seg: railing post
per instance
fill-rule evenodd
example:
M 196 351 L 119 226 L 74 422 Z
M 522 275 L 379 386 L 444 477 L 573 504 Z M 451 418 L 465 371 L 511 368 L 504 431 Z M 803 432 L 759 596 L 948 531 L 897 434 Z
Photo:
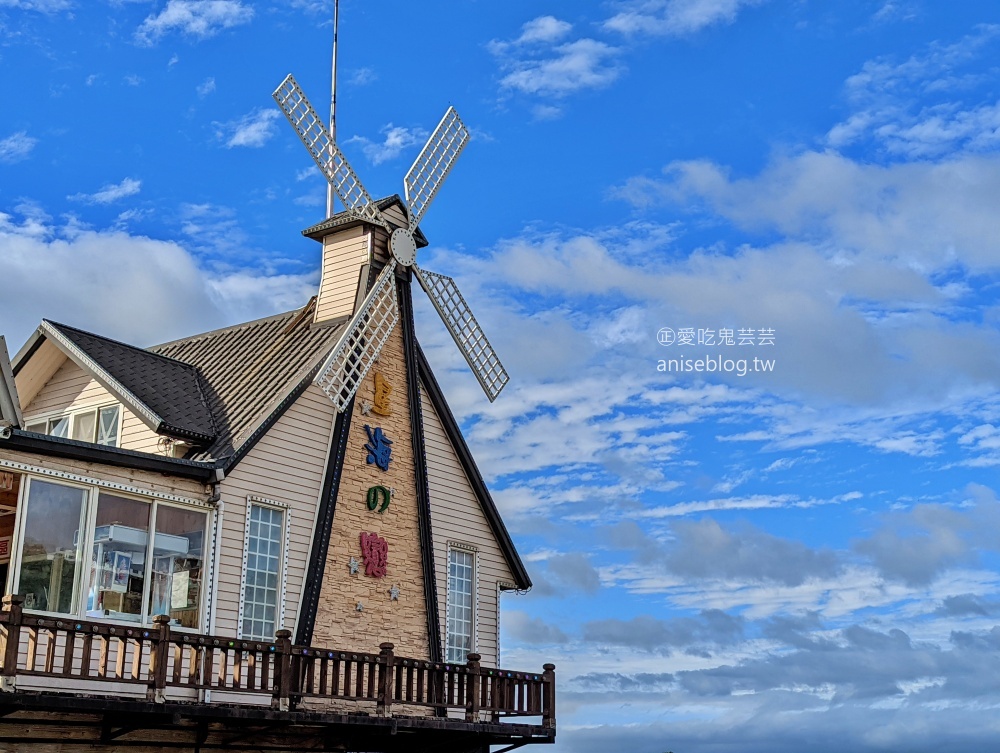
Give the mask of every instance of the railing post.
M 543 714 L 543 727 L 554 730 L 556 729 L 555 676 L 554 672 L 555 668 L 554 664 L 548 663 L 543 665 L 543 681 L 544 685 L 543 692 L 543 699 L 544 703 Z
M 0 668 L 0 692 L 14 692 L 15 688 L 20 637 L 20 629 L 22 624 L 24 596 L 8 594 L 2 598 L 2 606 L 3 612 L 7 613 L 5 642 L 2 668 Z
M 149 672 L 147 690 L 147 700 L 157 703 L 164 703 L 170 638 L 170 615 L 161 614 L 154 617 L 154 628 L 150 645 Z M 136 650 L 142 651 L 141 643 Z
M 275 676 L 272 706 L 280 711 L 290 711 L 290 699 L 292 688 L 292 672 L 291 631 L 283 629 L 277 631 L 275 642 L 277 647 L 274 665 Z
M 480 668 L 481 655 L 477 653 L 469 653 L 467 659 L 468 676 L 466 690 L 466 722 L 478 722 L 479 720 L 481 679 Z
M 380 717 L 391 717 L 391 709 L 394 679 L 394 644 L 390 642 L 380 643 L 380 657 L 382 661 L 382 668 L 379 680 L 377 707 L 377 712 Z

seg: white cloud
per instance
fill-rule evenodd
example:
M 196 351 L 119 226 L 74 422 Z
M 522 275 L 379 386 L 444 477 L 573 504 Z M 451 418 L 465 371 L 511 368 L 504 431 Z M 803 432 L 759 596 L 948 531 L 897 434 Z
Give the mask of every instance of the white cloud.
M 143 44 L 152 44 L 167 33 L 177 31 L 198 38 L 207 38 L 213 36 L 222 30 L 249 23 L 255 13 L 253 7 L 244 4 L 238 0 L 168 0 L 166 7 L 158 14 L 151 15 L 144 20 L 135 33 L 136 40 Z
M 642 34 L 672 36 L 680 36 L 694 33 L 704 28 L 721 23 L 733 23 L 742 9 L 762 4 L 765 0 L 634 0 L 626 4 L 626 9 L 606 21 L 604 25 L 608 29 L 626 34 Z
M 845 90 L 852 112 L 828 131 L 826 141 L 837 149 L 847 147 L 867 138 L 881 144 L 890 154 L 911 158 L 937 157 L 957 151 L 980 152 L 995 150 L 1000 144 L 1000 105 L 995 96 L 998 75 L 995 69 L 972 71 L 969 67 L 984 57 L 995 55 L 1000 36 L 1000 25 L 984 25 L 954 44 L 932 43 L 921 53 L 901 62 L 880 58 L 867 61 L 858 73 L 846 79 Z
M 130 196 L 137 195 L 141 189 L 141 181 L 131 178 L 125 178 L 118 184 L 107 184 L 96 192 L 91 194 L 79 193 L 66 197 L 70 200 L 91 204 L 109 204 Z
M 509 72 L 500 79 L 501 88 L 533 95 L 561 97 L 581 90 L 602 88 L 614 82 L 625 69 L 616 62 L 620 49 L 587 37 L 553 47 L 540 56 L 499 55 L 500 65 Z
M 216 90 L 216 82 L 214 77 L 207 77 L 203 82 L 196 87 L 196 91 L 199 97 L 204 97 Z
M 217 137 L 222 140 L 227 148 L 240 147 L 258 148 L 264 146 L 275 134 L 275 125 L 281 113 L 277 110 L 270 108 L 260 108 L 249 113 L 237 120 L 224 123 L 214 122 Z
M 255 275 L 247 271 L 211 272 L 203 268 L 191 252 L 178 243 L 131 235 L 124 231 L 79 229 L 71 224 L 57 225 L 35 207 L 21 206 L 15 214 L 0 213 L 0 277 L 9 287 L 0 304 L 0 320 L 12 347 L 17 349 L 44 316 L 142 346 L 302 306 L 315 289 L 315 275 Z
M 379 131 L 385 138 L 379 143 L 362 136 L 353 136 L 345 143 L 355 143 L 359 144 L 366 158 L 375 165 L 383 163 L 396 158 L 406 149 L 416 146 L 422 146 L 428 137 L 428 133 L 424 130 L 419 128 L 412 129 L 394 125 L 390 122 Z
M 130 86 L 136 87 L 141 85 L 144 80 L 141 76 L 134 74 L 130 74 L 125 76 L 123 80 Z
M 541 16 L 523 24 L 520 35 L 512 40 L 493 40 L 486 46 L 505 73 L 500 81 L 501 88 L 533 95 L 561 97 L 580 90 L 604 87 L 613 82 L 624 70 L 616 61 L 621 50 L 597 40 L 587 38 L 561 43 L 573 29 L 571 24 L 551 16 Z M 536 119 L 546 119 L 559 115 L 559 110 L 555 108 L 536 110 Z
M 13 163 L 26 159 L 30 154 L 38 142 L 38 139 L 28 136 L 25 131 L 20 131 L 0 140 L 0 162 L 9 163 Z
M 347 82 L 352 85 L 357 86 L 365 86 L 378 80 L 378 75 L 372 68 L 366 67 L 362 67 L 349 72 L 347 76 Z

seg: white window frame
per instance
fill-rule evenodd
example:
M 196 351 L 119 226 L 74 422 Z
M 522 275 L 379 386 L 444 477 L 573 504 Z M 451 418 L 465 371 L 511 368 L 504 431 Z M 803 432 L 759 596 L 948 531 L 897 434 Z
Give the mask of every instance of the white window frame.
M 444 623 L 444 638 L 445 660 L 450 662 L 448 655 L 448 636 L 449 626 L 448 611 L 453 597 L 451 585 L 450 570 L 451 555 L 453 551 L 459 551 L 471 554 L 473 559 L 472 586 L 472 609 L 471 642 L 470 653 L 478 651 L 478 638 L 480 605 L 479 592 L 479 575 L 480 559 L 478 547 L 463 542 L 447 541 L 446 578 L 446 593 Z M 454 661 L 466 661 L 464 659 Z
M 279 510 L 283 513 L 282 553 L 279 559 L 280 565 L 278 596 L 276 608 L 276 631 L 285 627 L 288 561 L 290 545 L 290 507 L 286 503 L 255 495 L 247 495 L 245 523 L 237 630 L 237 638 L 244 639 L 243 628 L 245 609 L 246 584 L 248 565 L 251 513 L 253 506 L 264 507 Z M 262 639 L 272 640 L 274 636 Z
M 20 580 L 23 529 L 26 521 L 25 507 L 32 478 L 86 490 L 84 503 L 86 532 L 79 548 L 82 564 L 75 587 L 74 612 L 69 614 L 31 609 L 31 613 L 59 618 L 97 619 L 115 624 L 148 626 L 152 624 L 150 615 L 147 623 L 101 618 L 86 617 L 86 590 L 90 582 L 98 498 L 101 491 L 113 492 L 120 496 L 134 497 L 150 505 L 150 538 L 155 535 L 155 507 L 164 504 L 171 507 L 193 509 L 207 513 L 204 542 L 202 586 L 199 607 L 199 628 L 171 626 L 172 630 L 196 633 L 208 633 L 208 618 L 206 606 L 215 581 L 214 553 L 212 543 L 216 534 L 217 522 L 214 505 L 204 501 L 150 490 L 6 460 L 0 458 L 0 468 L 18 472 L 21 477 L 16 512 L 16 522 L 11 548 L 11 565 L 8 572 L 7 592 Z M 147 609 L 148 590 L 151 586 L 151 556 L 147 568 L 143 597 L 143 610 Z
M 27 427 L 32 424 L 46 423 L 46 431 L 41 433 L 48 435 L 48 423 L 53 420 L 63 418 L 68 418 L 70 422 L 66 439 L 72 439 L 74 425 L 77 417 L 87 413 L 95 413 L 95 429 L 94 439 L 90 444 L 96 444 L 96 440 L 100 430 L 100 411 L 104 409 L 117 406 L 119 411 L 117 430 L 114 447 L 121 447 L 122 426 L 124 421 L 124 407 L 120 402 L 112 401 L 101 401 L 103 402 L 80 406 L 75 406 L 70 410 L 65 409 L 45 412 L 25 417 L 24 422 L 25 429 L 31 431 Z

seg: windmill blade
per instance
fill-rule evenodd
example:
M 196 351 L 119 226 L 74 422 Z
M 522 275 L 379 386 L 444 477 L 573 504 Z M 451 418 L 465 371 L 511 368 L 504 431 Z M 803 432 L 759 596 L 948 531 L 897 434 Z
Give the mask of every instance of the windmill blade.
M 395 276 L 395 261 L 390 261 L 380 275 L 358 311 L 349 323 L 342 337 L 324 364 L 314 382 L 331 398 L 339 413 L 344 411 L 377 358 L 399 319 L 399 312 Z
M 381 226 L 391 232 L 389 225 L 343 154 L 331 138 L 328 130 L 290 73 L 272 95 L 314 160 L 346 208 L 357 216 Z
M 404 187 L 406 202 L 410 211 L 410 230 L 414 230 L 431 203 L 470 137 L 468 130 L 453 107 L 449 108 L 404 178 Z
M 411 267 L 452 336 L 490 401 L 494 401 L 509 380 L 509 376 L 460 292 L 454 280 L 447 276 L 421 269 L 415 264 Z

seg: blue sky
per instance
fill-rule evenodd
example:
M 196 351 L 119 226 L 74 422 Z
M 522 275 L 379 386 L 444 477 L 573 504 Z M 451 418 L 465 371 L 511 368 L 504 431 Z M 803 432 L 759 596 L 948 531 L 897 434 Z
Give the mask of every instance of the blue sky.
M 522 669 L 554 660 L 560 680 L 560 751 L 899 751 L 980 751 L 998 740 L 1000 458 L 1000 310 L 994 302 L 1000 277 L 1000 7 L 989 2 L 935 3 L 928 0 L 621 0 L 610 2 L 342 2 L 338 140 L 374 195 L 398 192 L 405 171 L 449 103 L 457 106 L 474 137 L 421 226 L 431 243 L 420 264 L 456 277 L 514 378 L 497 403 L 488 405 L 424 298 L 418 294 L 418 331 L 536 583 L 530 594 L 504 597 L 503 664 Z M 0 328 L 16 349 L 43 316 L 144 345 L 301 306 L 317 288 L 319 247 L 298 232 L 323 216 L 324 183 L 269 96 L 289 70 L 324 114 L 329 90 L 330 3 L 310 0 L 154 0 L 150 1 L 0 0 Z M 756 356 L 774 363 L 767 372 L 664 372 L 656 365 L 671 358 L 739 360 Z M 753 345 L 659 345 L 660 330 L 753 330 Z

